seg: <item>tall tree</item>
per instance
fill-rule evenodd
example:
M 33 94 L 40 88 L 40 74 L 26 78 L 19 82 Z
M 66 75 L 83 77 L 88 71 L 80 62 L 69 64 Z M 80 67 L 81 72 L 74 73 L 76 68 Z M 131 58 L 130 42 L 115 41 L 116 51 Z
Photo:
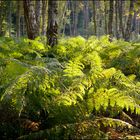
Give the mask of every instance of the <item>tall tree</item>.
M 20 3 L 21 5 L 20 1 L 17 1 L 17 6 L 16 19 L 16 30 L 17 32 L 16 35 L 18 39 L 20 36 Z
M 96 2 L 97 1 L 93 0 L 93 17 L 94 29 L 94 34 L 96 35 L 97 34 L 97 30 L 96 17 Z
M 24 14 L 26 25 L 28 38 L 31 39 L 35 39 L 39 34 L 39 29 L 38 31 L 39 26 L 38 21 L 37 19 L 39 18 L 35 16 L 37 16 L 35 12 L 34 5 L 34 1 L 30 0 L 25 0 L 23 1 L 24 5 Z
M 41 21 L 40 23 L 41 19 L 41 0 L 36 0 L 35 7 L 35 11 L 36 21 L 38 29 L 38 33 L 40 36 L 40 25 Z
M 42 35 L 46 36 L 46 32 L 47 18 L 47 0 L 42 0 Z
M 11 37 L 11 33 L 12 23 L 12 1 L 9 1 L 8 6 L 8 27 L 9 33 L 9 37 Z
M 104 18 L 105 22 L 104 20 L 105 26 L 104 24 L 105 28 L 105 34 L 107 35 L 108 34 L 108 30 L 107 17 L 107 2 L 108 1 L 104 0 Z
M 77 34 L 77 30 L 78 16 L 77 9 L 78 5 L 78 1 L 74 1 L 70 0 L 71 16 L 70 14 L 71 20 L 71 30 L 72 36 L 76 36 Z
M 48 19 L 47 34 L 47 39 L 48 45 L 52 46 L 52 47 L 56 45 L 57 44 L 58 34 L 58 25 L 57 21 L 58 11 L 58 1 L 56 0 L 49 0 L 48 3 Z
M 134 0 L 130 0 L 129 14 L 126 27 L 125 34 L 125 41 L 129 41 L 130 40 L 131 32 L 131 28 L 133 15 L 134 9 Z
M 88 1 L 84 0 L 83 3 L 84 1 L 84 7 L 83 11 L 84 15 L 84 25 L 83 23 L 84 27 L 83 25 L 85 32 L 86 37 L 87 35 L 87 31 L 89 20 L 89 8 Z
M 110 0 L 109 2 L 110 2 L 109 16 L 108 27 L 108 32 L 110 36 L 110 42 L 112 40 L 113 34 L 113 29 L 112 31 L 113 23 L 113 19 L 114 5 L 114 0 Z
M 119 9 L 118 8 L 119 14 L 118 12 L 119 16 L 119 33 L 122 38 L 124 38 L 124 34 L 123 21 L 123 2 L 124 1 L 120 0 L 118 1 L 118 5 Z
M 118 4 L 118 0 L 115 0 L 115 30 L 116 38 L 119 39 L 119 35 L 118 26 L 118 8 L 119 10 Z
M 1 37 L 3 35 L 3 31 L 2 30 L 4 17 L 3 14 L 4 16 L 4 1 L 0 1 L 0 35 Z

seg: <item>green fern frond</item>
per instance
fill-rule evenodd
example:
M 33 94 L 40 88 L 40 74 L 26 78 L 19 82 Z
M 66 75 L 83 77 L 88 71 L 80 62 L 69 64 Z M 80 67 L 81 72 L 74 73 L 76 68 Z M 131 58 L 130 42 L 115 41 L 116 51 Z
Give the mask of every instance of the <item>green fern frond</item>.
M 22 106 L 26 106 L 28 101 L 27 99 L 32 95 L 32 99 L 35 99 L 37 101 L 40 97 L 43 98 L 44 98 L 46 91 L 45 93 L 46 88 L 50 88 L 49 84 L 48 75 L 49 71 L 43 67 L 31 67 L 28 71 L 16 78 L 16 80 L 12 82 L 9 86 L 5 91 L 5 92 L 1 98 L 2 101 L 7 101 L 7 100 L 11 102 L 11 104 L 17 108 L 17 110 L 20 110 L 24 107 Z M 46 100 L 42 101 L 43 102 Z M 36 103 L 38 102 L 33 102 Z
M 82 71 L 84 67 L 84 65 L 82 63 L 78 62 L 74 61 L 76 62 L 69 61 L 68 65 L 67 63 L 65 70 L 64 68 L 64 72 L 65 74 L 63 75 L 71 78 L 75 77 L 84 76 L 84 73 Z
M 126 95 L 121 91 L 115 88 L 111 88 L 113 89 L 100 89 L 96 91 L 98 92 L 94 93 L 93 92 L 93 97 L 88 99 L 91 104 L 91 102 L 93 103 L 93 107 L 98 111 L 100 111 L 100 108 L 104 108 L 102 109 L 107 110 L 108 107 L 115 108 L 116 108 L 116 111 L 120 111 L 120 108 L 122 111 L 125 107 L 128 111 L 130 109 L 133 113 L 136 108 L 136 113 L 139 114 L 140 114 L 140 107 L 138 103 L 137 105 L 137 103 L 134 98 L 133 98 L 128 95 Z

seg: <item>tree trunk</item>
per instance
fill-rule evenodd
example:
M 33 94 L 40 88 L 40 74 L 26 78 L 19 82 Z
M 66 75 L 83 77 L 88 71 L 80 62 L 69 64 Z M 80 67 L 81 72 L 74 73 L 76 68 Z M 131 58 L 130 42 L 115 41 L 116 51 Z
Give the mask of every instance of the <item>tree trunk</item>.
M 11 37 L 11 28 L 12 24 L 11 26 L 12 22 L 12 16 L 11 18 L 12 14 L 11 12 L 12 8 L 12 1 L 9 1 L 9 6 L 7 7 L 9 7 L 8 11 L 9 9 L 8 16 L 8 27 L 9 33 L 9 37 Z
M 72 20 L 71 22 L 72 18 L 71 17 L 72 13 L 71 11 L 69 18 L 70 21 L 69 26 L 69 35 L 72 36 Z M 68 10 L 69 10 L 73 9 L 71 7 L 71 0 L 68 0 Z
M 107 19 L 107 2 L 108 1 L 104 0 L 105 9 L 104 10 L 104 14 L 105 26 L 105 33 L 107 36 L 108 32 Z
M 35 6 L 35 10 L 36 22 L 38 28 L 37 29 L 39 30 L 37 31 L 40 36 L 40 28 L 41 14 L 41 0 L 36 0 Z
M 57 21 L 58 11 L 58 6 L 57 2 L 58 2 L 57 0 L 53 1 L 54 0 L 49 0 L 48 3 L 48 20 L 47 33 L 47 37 L 48 45 L 52 46 L 52 47 L 56 45 L 57 44 L 58 32 L 58 25 Z
M 17 7 L 16 20 L 16 28 L 17 34 L 16 35 L 18 39 L 20 36 L 20 1 L 17 1 Z
M 24 5 L 24 14 L 26 25 L 28 38 L 30 39 L 34 39 L 39 35 L 37 21 L 36 22 L 36 17 L 34 9 L 34 3 L 33 2 L 35 1 L 29 0 L 25 0 L 23 1 Z
M 93 17 L 94 29 L 94 33 L 95 37 L 97 34 L 97 30 L 96 17 L 96 2 L 97 1 L 93 0 Z
M 25 20 L 24 16 L 21 16 L 21 23 L 20 30 L 21 36 L 24 36 L 26 34 L 25 29 L 25 25 L 24 18 Z
M 123 15 L 122 17 L 123 11 L 123 4 L 122 0 L 120 0 L 118 1 L 119 13 L 119 33 L 122 38 L 124 38 L 124 34 L 123 21 Z
M 129 41 L 130 40 L 131 32 L 131 25 L 133 16 L 131 15 L 134 13 L 132 13 L 134 10 L 134 0 L 130 0 L 130 3 L 129 14 L 126 27 L 125 34 L 125 41 Z
M 113 19 L 114 5 L 114 0 L 110 0 L 110 4 L 109 15 L 108 28 L 108 32 L 110 36 L 110 41 L 112 41 L 113 35 L 112 24 L 113 26 Z
M 78 1 L 73 1 L 72 4 L 72 14 L 73 20 L 72 27 L 73 31 L 72 29 L 73 33 L 73 36 L 76 36 L 77 34 L 77 28 L 78 18 L 77 9 L 77 5 Z
M 2 23 L 3 23 L 3 5 L 2 4 L 0 5 L 0 36 L 2 36 L 4 34 L 2 33 Z M 1 2 L 2 3 L 2 2 Z
M 83 0 L 85 1 L 82 2 L 84 3 L 84 7 L 83 11 L 84 19 L 83 26 L 85 33 L 84 31 L 86 37 L 87 35 L 87 31 L 89 19 L 89 8 L 88 1 Z
M 119 10 L 118 4 L 118 0 L 115 0 L 115 32 L 116 30 L 115 34 L 117 35 L 115 35 L 117 39 L 119 39 L 119 35 L 118 26 L 118 8 Z
M 42 35 L 45 36 L 46 36 L 46 29 L 47 25 L 46 27 L 47 23 L 47 0 L 42 0 Z
M 101 15 L 102 17 L 101 10 L 101 1 L 99 0 L 97 1 L 95 0 L 96 4 L 96 12 L 97 10 L 96 15 L 97 15 L 96 18 L 96 25 L 97 33 L 96 33 L 98 38 L 99 37 L 100 37 L 102 33 L 101 34 L 102 30 L 101 28 L 102 24 L 102 19 Z
M 137 13 L 138 12 L 134 11 L 134 15 L 132 21 L 132 32 L 135 32 L 136 31 L 136 27 L 137 23 L 135 22 L 137 22 L 136 17 L 137 17 Z

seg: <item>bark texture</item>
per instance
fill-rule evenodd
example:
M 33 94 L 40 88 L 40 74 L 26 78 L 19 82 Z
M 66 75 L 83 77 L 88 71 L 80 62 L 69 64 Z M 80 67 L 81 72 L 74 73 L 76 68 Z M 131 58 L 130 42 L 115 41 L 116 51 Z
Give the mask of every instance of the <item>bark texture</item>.
M 109 15 L 108 28 L 108 32 L 110 36 L 110 42 L 112 40 L 113 34 L 113 29 L 112 31 L 113 23 L 113 19 L 114 5 L 114 0 L 110 0 L 110 4 Z
M 17 1 L 17 7 L 16 20 L 16 32 L 17 30 L 16 35 L 18 39 L 20 36 L 20 1 Z
M 96 2 L 97 1 L 93 0 L 93 16 L 94 28 L 94 33 L 95 37 L 97 34 L 97 30 L 96 17 Z
M 46 32 L 47 18 L 47 0 L 42 0 L 42 35 L 46 36 Z
M 31 39 L 35 39 L 39 34 L 38 28 L 39 28 L 37 23 L 36 16 L 34 8 L 34 1 L 30 0 L 25 0 L 23 1 L 24 3 L 24 14 L 26 25 L 28 38 Z
M 121 0 L 119 0 L 118 3 L 119 10 L 118 8 L 119 13 L 118 11 L 119 17 L 119 31 L 120 37 L 124 38 L 124 34 L 123 21 L 123 15 L 122 17 L 123 11 L 123 1 Z
M 134 0 L 130 0 L 130 3 L 129 14 L 126 27 L 125 34 L 125 41 L 129 41 L 130 40 L 131 32 L 131 28 L 133 15 L 134 9 Z
M 58 25 L 57 21 L 58 11 L 58 1 L 56 0 L 49 0 L 48 3 L 48 20 L 47 33 L 47 37 L 48 45 L 52 46 L 52 47 L 56 45 L 57 44 L 58 32 Z

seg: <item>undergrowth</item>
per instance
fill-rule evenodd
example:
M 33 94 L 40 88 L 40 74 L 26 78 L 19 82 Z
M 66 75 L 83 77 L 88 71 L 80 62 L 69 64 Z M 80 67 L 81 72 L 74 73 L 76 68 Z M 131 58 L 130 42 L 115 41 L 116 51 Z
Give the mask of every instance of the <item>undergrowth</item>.
M 0 101 L 0 110 L 1 114 L 0 123 L 0 134 L 3 139 L 19 137 L 19 139 L 30 138 L 35 139 L 33 135 L 34 135 L 40 139 L 46 138 L 51 139 L 57 139 L 58 137 L 61 139 L 86 139 L 109 138 L 109 133 L 102 129 L 108 126 L 117 129 L 126 128 L 129 130 L 139 133 L 140 120 L 132 118 L 140 115 L 140 43 L 129 43 L 122 40 L 115 40 L 112 42 L 108 42 L 108 36 L 104 36 L 98 39 L 93 36 L 86 40 L 79 36 L 74 38 L 64 38 L 60 39 L 58 45 L 52 48 L 43 44 L 43 39 L 37 37 L 34 41 L 27 39 L 21 39 L 17 41 L 10 38 L 0 38 Z M 19 123 L 22 118 L 38 122 L 40 126 L 38 131 L 32 134 L 32 131 L 28 132 L 25 131 Z M 43 117 L 41 113 L 42 109 L 46 113 Z

